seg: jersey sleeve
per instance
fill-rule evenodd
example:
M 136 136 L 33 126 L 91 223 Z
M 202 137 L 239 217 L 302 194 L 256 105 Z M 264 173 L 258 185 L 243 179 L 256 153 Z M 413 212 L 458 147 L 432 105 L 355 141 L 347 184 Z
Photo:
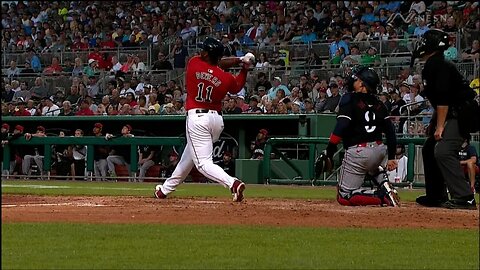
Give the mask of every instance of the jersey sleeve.
M 349 120 L 352 120 L 353 109 L 352 108 L 352 97 L 350 93 L 347 93 L 341 97 L 339 104 L 339 112 L 336 119 L 345 118 Z
M 236 76 L 229 74 L 230 83 L 229 92 L 232 93 L 236 94 L 237 93 L 243 88 L 246 82 L 247 74 L 247 69 L 244 69 L 242 68 L 239 74 Z

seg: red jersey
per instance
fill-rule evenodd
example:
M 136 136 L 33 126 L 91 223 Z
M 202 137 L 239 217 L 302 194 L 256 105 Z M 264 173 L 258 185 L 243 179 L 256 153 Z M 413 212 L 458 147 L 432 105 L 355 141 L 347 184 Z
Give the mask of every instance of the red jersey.
M 31 116 L 30 112 L 26 110 L 20 111 L 22 110 L 17 110 L 19 111 L 15 111 L 13 115 L 14 116 Z
M 93 111 L 91 109 L 87 108 L 86 109 L 82 109 L 76 112 L 78 113 L 74 114 L 77 116 L 91 116 L 95 115 Z
M 190 59 L 186 68 L 186 83 L 187 95 L 185 108 L 187 111 L 194 108 L 214 110 L 220 111 L 222 108 L 222 101 L 226 94 L 229 92 L 234 94 L 239 92 L 246 83 L 247 70 L 243 69 L 237 77 L 223 70 L 217 66 L 208 63 L 202 60 L 198 55 Z

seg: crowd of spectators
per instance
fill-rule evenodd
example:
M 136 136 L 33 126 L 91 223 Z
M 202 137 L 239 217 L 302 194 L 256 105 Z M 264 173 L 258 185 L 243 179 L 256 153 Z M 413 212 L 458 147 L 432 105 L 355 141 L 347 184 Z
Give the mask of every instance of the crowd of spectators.
M 363 46 L 370 41 L 386 42 L 398 39 L 417 38 L 433 27 L 453 33 L 445 58 L 455 61 L 478 62 L 480 51 L 479 43 L 480 21 L 478 2 L 462 1 L 266 1 L 2 1 L 2 52 L 8 55 L 19 55 L 2 67 L 2 116 L 69 116 L 162 115 L 185 114 L 185 88 L 182 79 L 186 63 L 192 54 L 188 46 L 202 41 L 204 36 L 213 36 L 221 40 L 225 47 L 224 56 L 241 56 L 253 48 L 260 48 L 253 74 L 253 87 L 246 88 L 236 95 L 225 95 L 223 110 L 224 114 L 298 114 L 335 113 L 341 97 L 346 91 L 344 73 L 327 76 L 317 70 L 323 67 L 350 67 L 358 64 L 379 67 L 382 62 L 379 48 L 373 45 Z M 420 74 L 405 66 L 396 77 L 382 76 L 378 96 L 389 110 L 399 133 L 422 134 L 428 125 L 433 109 L 423 97 L 423 86 Z M 304 51 L 307 67 L 315 67 L 298 76 L 298 80 L 286 81 L 285 77 L 268 74 L 273 69 L 290 65 L 289 48 L 302 44 L 323 43 L 328 44 L 328 53 L 321 55 L 315 50 Z M 115 166 L 126 165 L 129 169 L 129 149 L 95 147 L 95 176 L 98 181 L 116 175 Z M 85 172 L 85 149 L 81 146 L 55 147 L 56 165 L 60 175 L 83 176 Z M 12 166 L 23 164 L 17 171 L 28 176 L 34 163 L 42 174 L 43 147 L 13 149 L 10 161 Z M 143 181 L 149 168 L 164 158 L 158 156 L 160 149 L 141 146 L 139 150 L 139 180 Z M 45 129 L 39 126 L 33 134 L 23 132 L 23 127 L 17 124 L 9 134 L 10 128 L 2 125 L 2 142 L 20 136 L 28 138 L 45 136 Z M 263 159 L 263 148 L 268 132 L 263 128 L 251 144 L 252 159 Z M 170 175 L 179 159 L 177 153 L 168 151 L 167 161 L 162 161 L 162 176 Z M 226 152 L 220 162 L 226 171 L 232 172 L 231 153 Z M 152 74 L 170 71 L 172 79 L 154 82 Z M 148 48 L 154 57 L 150 64 L 142 53 L 130 53 Z M 459 36 L 468 39 L 467 49 L 458 52 Z M 104 136 L 101 123 L 96 123 L 92 131 L 95 136 Z M 49 82 L 53 78 L 67 83 L 55 89 Z M 119 136 L 130 136 L 131 126 L 125 125 Z M 83 130 L 75 130 L 75 137 L 83 136 Z M 64 52 L 70 52 L 73 57 L 59 57 Z M 129 51 L 126 55 L 117 54 L 117 50 Z M 262 50 L 275 45 L 277 50 Z M 15 160 L 20 156 L 23 161 Z
M 185 90 L 181 75 L 190 56 L 186 44 L 199 42 L 201 37 L 212 35 L 222 40 L 225 46 L 225 55 L 243 55 L 251 44 L 267 45 L 297 42 L 304 43 L 320 41 L 329 43 L 328 64 L 350 66 L 356 64 L 378 66 L 381 60 L 376 47 L 371 45 L 364 52 L 354 43 L 366 40 L 386 40 L 406 36 L 419 36 L 432 27 L 451 32 L 464 28 L 465 34 L 480 30 L 477 2 L 447 1 L 325 1 L 312 3 L 308 1 L 88 1 L 14 1 L 2 3 L 2 49 L 6 52 L 25 52 L 26 63 L 10 62 L 2 81 L 2 116 L 143 115 L 184 114 Z M 288 63 L 288 51 L 279 49 L 271 55 L 260 53 L 255 69 L 255 86 L 225 97 L 223 110 L 226 114 L 235 113 L 265 114 L 334 113 L 341 96 L 345 91 L 343 74 L 322 78 L 315 70 L 299 76 L 299 81 L 292 84 L 281 77 L 267 75 L 269 68 Z M 407 103 L 420 101 L 422 87 L 420 75 L 405 68 L 398 78 L 385 78 L 378 95 L 392 110 L 392 115 L 399 115 L 397 97 Z M 138 54 L 130 54 L 123 60 L 107 49 L 153 47 L 156 58 L 149 67 Z M 478 40 L 474 40 L 470 47 L 462 52 L 457 52 L 453 38 L 445 56 L 472 61 L 479 58 Z M 156 70 L 170 70 L 176 74 L 173 80 L 152 83 L 151 72 Z M 60 60 L 54 53 L 61 51 L 83 51 L 88 53 L 87 61 L 77 58 Z M 66 87 L 53 89 L 44 81 L 54 75 L 67 79 Z M 308 60 L 320 65 L 323 60 L 312 51 Z M 23 78 L 25 74 L 38 74 L 32 86 Z M 47 52 L 54 55 L 48 63 L 43 57 Z

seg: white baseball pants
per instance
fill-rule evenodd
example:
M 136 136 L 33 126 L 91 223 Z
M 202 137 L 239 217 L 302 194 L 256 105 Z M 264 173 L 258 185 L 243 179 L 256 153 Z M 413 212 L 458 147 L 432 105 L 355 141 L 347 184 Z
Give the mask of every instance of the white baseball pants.
M 204 113 L 196 113 L 197 109 L 192 109 L 187 112 L 186 127 L 186 131 L 187 143 L 181 158 L 174 171 L 171 177 L 167 178 L 161 189 L 162 193 L 166 195 L 174 191 L 178 185 L 182 183 L 194 166 L 206 177 L 223 185 L 231 189 L 236 178 L 230 176 L 220 167 L 213 163 L 213 143 L 218 140 L 224 128 L 223 117 L 214 110 Z

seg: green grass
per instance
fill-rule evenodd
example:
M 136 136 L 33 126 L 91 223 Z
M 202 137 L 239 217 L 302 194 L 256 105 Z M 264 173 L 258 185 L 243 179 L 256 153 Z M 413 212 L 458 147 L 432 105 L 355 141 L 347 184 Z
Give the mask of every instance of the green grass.
M 83 224 L 61 223 L 3 223 L 2 228 L 2 269 L 157 269 L 161 268 L 180 269 L 378 269 L 479 269 L 479 230 L 376 229 L 320 228 L 229 226 L 137 224 Z M 70 195 L 95 196 L 103 195 L 112 196 L 126 195 L 130 196 L 151 197 L 155 183 L 114 183 L 47 181 L 2 181 L 2 194 Z M 332 187 L 312 187 L 248 185 L 246 193 L 247 198 L 264 198 L 321 199 L 334 200 L 336 190 Z M 172 197 L 230 197 L 229 192 L 219 184 L 182 184 Z M 399 189 L 402 201 L 412 201 L 424 190 L 413 190 Z
M 478 269 L 479 255 L 478 231 L 474 230 L 353 229 L 313 228 L 285 228 L 238 226 L 138 225 L 130 224 L 118 225 L 18 223 L 2 225 L 2 269 L 45 269 L 49 268 L 68 269 L 155 269 L 163 268 L 178 269 L 366 269 Z
M 48 195 L 82 195 L 90 196 L 100 195 L 115 196 L 125 195 L 132 196 L 144 196 L 149 197 L 153 196 L 153 191 L 156 183 L 95 182 L 45 181 L 2 181 L 2 194 L 25 194 Z M 247 198 L 263 198 L 308 199 L 319 199 L 334 200 L 336 195 L 335 187 L 284 186 L 274 185 L 248 185 L 245 194 Z M 170 196 L 175 197 L 230 197 L 229 191 L 222 186 L 217 184 L 196 184 L 186 183 L 179 186 L 177 190 Z M 402 201 L 414 201 L 417 196 L 423 193 L 423 190 L 416 189 L 412 190 L 399 188 L 398 190 Z

